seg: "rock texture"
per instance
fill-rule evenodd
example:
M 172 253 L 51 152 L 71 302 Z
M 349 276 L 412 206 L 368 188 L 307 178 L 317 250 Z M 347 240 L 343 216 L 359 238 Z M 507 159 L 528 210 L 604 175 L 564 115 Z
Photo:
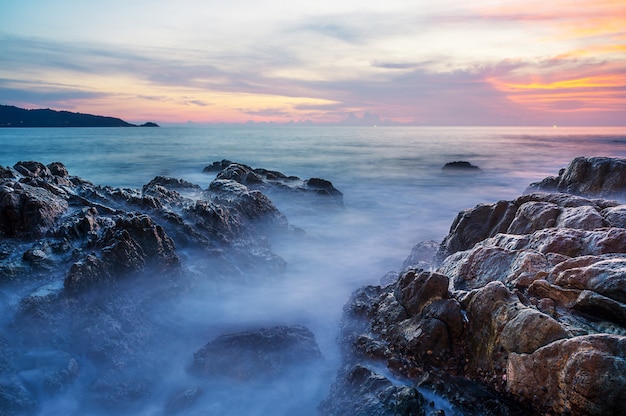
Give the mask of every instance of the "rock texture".
M 626 279 L 626 232 L 623 214 L 626 207 L 618 202 L 566 194 L 533 193 L 510 201 L 478 205 L 459 214 L 432 259 L 418 256 L 430 243 L 418 245 L 407 261 L 398 279 L 381 286 L 372 286 L 358 289 L 345 307 L 342 336 L 347 369 L 359 364 L 374 372 L 367 364 L 373 362 L 386 366 L 397 377 L 409 380 L 408 386 L 419 386 L 424 377 L 446 380 L 447 390 L 438 389 L 459 411 L 471 414 L 558 414 L 587 415 L 622 414 L 626 412 Z M 621 160 L 575 159 L 562 177 L 568 191 L 597 195 L 615 195 L 626 172 Z M 350 397 L 360 397 L 369 384 L 367 380 L 355 386 L 350 372 L 342 372 L 328 401 L 341 400 L 351 404 Z M 478 408 L 484 400 L 471 395 L 465 381 L 490 391 L 491 405 Z

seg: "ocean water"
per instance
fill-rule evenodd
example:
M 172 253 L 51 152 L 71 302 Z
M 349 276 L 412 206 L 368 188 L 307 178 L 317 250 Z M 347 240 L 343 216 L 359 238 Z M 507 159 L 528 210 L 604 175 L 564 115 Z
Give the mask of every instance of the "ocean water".
M 530 183 L 558 173 L 575 156 L 603 156 L 626 157 L 626 128 L 424 127 L 328 127 L 242 126 L 238 127 L 179 128 L 0 129 L 0 165 L 9 166 L 24 160 L 64 163 L 70 173 L 100 185 L 139 188 L 157 175 L 183 178 L 205 187 L 215 178 L 201 170 L 214 161 L 226 159 L 305 178 L 320 177 L 331 181 L 344 195 L 345 210 L 304 209 L 286 198 L 273 200 L 291 224 L 304 230 L 307 237 L 299 241 L 272 239 L 273 251 L 288 261 L 285 273 L 272 279 L 252 275 L 242 283 L 208 284 L 194 296 L 173 300 L 166 311 L 160 311 L 164 333 L 162 345 L 149 348 L 145 357 L 169 356 L 161 374 L 149 375 L 160 379 L 149 398 L 127 414 L 162 414 L 165 395 L 177 388 L 197 385 L 184 370 L 194 352 L 219 334 L 284 324 L 303 324 L 314 332 L 326 362 L 314 369 L 306 368 L 277 383 L 229 385 L 205 380 L 205 393 L 189 414 L 250 415 L 315 415 L 318 402 L 326 396 L 340 364 L 336 339 L 342 308 L 355 288 L 368 284 L 377 284 L 388 271 L 399 271 L 412 246 L 423 240 L 442 240 L 458 211 L 483 203 L 518 197 Z M 43 402 L 40 414 L 85 414 L 78 387 Z M 481 168 L 481 173 L 446 173 L 441 168 L 446 162 L 465 160 Z M 14 304 L 3 305 L 0 321 L 4 328 L 10 320 Z M 77 383 L 89 380 L 89 361 Z M 194 258 L 184 258 L 185 266 L 193 270 Z M 1 299 L 12 299 L 11 294 L 4 293 Z

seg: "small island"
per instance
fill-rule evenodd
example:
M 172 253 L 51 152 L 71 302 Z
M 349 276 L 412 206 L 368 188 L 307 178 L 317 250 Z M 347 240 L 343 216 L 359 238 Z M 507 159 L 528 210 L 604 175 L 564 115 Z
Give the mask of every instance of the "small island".
M 79 113 L 64 111 L 57 111 L 49 109 L 34 109 L 30 110 L 8 105 L 0 105 L 0 127 L 7 127 L 11 128 L 22 127 L 159 127 L 155 122 L 147 122 L 141 125 L 132 124 L 118 118 L 112 117 Z

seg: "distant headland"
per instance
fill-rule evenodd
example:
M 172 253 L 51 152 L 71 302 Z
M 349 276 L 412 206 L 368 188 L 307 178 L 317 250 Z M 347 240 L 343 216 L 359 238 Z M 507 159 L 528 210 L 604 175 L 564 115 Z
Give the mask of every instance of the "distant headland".
M 119 118 L 63 111 L 57 111 L 49 109 L 34 109 L 30 110 L 6 105 L 0 105 L 0 127 L 160 127 L 155 123 L 151 122 L 147 122 L 141 125 L 137 125 L 129 123 Z

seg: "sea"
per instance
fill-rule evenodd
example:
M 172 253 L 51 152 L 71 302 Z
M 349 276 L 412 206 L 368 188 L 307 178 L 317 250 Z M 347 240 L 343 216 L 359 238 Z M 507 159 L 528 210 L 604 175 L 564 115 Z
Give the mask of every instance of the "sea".
M 261 125 L 217 126 L 209 127 L 115 128 L 0 128 L 0 166 L 12 166 L 19 161 L 62 162 L 71 174 L 100 185 L 138 189 L 158 175 L 182 178 L 206 188 L 216 175 L 203 173 L 204 166 L 225 159 L 306 179 L 313 177 L 329 180 L 343 194 L 345 209 L 305 208 L 286 197 L 272 200 L 286 216 L 290 224 L 304 231 L 306 237 L 299 240 L 271 239 L 272 250 L 288 262 L 284 272 L 270 279 L 252 272 L 244 281 L 210 283 L 194 296 L 178 300 L 166 311 L 160 311 L 166 329 L 162 343 L 151 352 L 171 355 L 170 365 L 152 378 L 160 379 L 151 397 L 127 414 L 161 415 L 168 392 L 199 383 L 184 371 L 195 351 L 220 334 L 280 325 L 304 325 L 314 332 L 325 362 L 317 368 L 298 371 L 283 380 L 265 383 L 215 383 L 205 386 L 198 404 L 185 414 L 220 415 L 316 415 L 318 403 L 326 397 L 341 365 L 337 340 L 343 307 L 356 289 L 365 285 L 376 285 L 391 271 L 399 272 L 413 245 L 426 240 L 442 241 L 458 212 L 477 205 L 520 196 L 530 183 L 555 175 L 575 157 L 607 156 L 626 158 L 626 127 L 419 127 L 283 126 Z M 80 399 L 79 386 L 43 401 L 37 414 L 85 414 L 87 405 Z M 2 334 L 10 336 L 9 325 L 18 300 L 0 284 Z M 446 163 L 463 160 L 481 168 L 477 171 L 449 172 L 441 169 Z M 193 270 L 194 258 L 184 257 L 185 266 Z M 87 383 L 90 377 L 84 376 L 77 381 Z M 100 414 L 95 408 L 86 413 Z

